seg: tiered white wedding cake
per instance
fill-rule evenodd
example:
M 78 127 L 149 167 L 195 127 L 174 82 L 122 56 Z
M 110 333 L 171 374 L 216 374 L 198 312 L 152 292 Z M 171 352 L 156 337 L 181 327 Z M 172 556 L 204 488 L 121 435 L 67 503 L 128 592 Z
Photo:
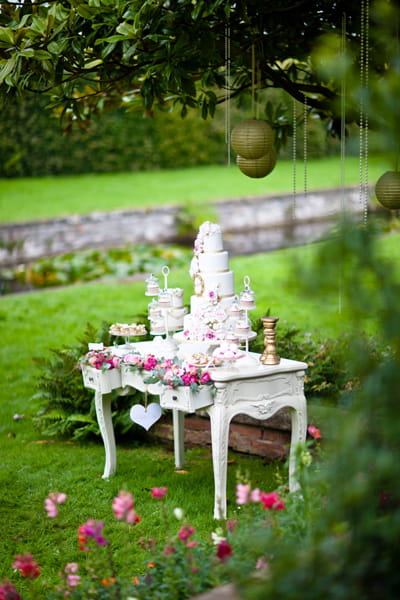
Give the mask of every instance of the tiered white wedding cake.
M 190 299 L 190 313 L 184 317 L 183 338 L 188 341 L 217 341 L 225 340 L 237 319 L 230 314 L 230 310 L 235 301 L 234 288 L 234 276 L 233 271 L 229 269 L 229 257 L 228 252 L 224 250 L 221 230 L 219 225 L 209 222 L 205 222 L 200 227 L 194 246 L 194 254 L 190 267 L 190 274 L 194 283 L 194 294 Z

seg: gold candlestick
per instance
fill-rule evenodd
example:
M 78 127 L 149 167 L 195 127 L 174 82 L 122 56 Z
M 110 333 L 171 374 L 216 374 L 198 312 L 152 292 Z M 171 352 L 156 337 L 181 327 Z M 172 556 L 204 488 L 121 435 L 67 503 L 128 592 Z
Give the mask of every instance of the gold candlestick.
M 275 317 L 265 317 L 261 318 L 264 328 L 264 351 L 260 358 L 260 362 L 266 365 L 270 365 L 279 364 L 280 360 L 279 356 L 276 352 L 276 333 L 275 328 L 277 321 L 278 323 L 279 318 Z

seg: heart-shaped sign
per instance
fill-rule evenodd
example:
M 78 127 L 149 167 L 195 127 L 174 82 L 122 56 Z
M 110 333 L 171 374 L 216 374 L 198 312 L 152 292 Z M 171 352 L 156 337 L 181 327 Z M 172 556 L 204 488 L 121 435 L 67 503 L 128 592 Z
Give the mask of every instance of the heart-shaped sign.
M 162 414 L 162 410 L 159 404 L 155 403 L 152 403 L 145 407 L 141 404 L 137 404 L 132 406 L 130 410 L 130 417 L 132 421 L 146 429 L 148 431 L 153 424 L 160 418 Z

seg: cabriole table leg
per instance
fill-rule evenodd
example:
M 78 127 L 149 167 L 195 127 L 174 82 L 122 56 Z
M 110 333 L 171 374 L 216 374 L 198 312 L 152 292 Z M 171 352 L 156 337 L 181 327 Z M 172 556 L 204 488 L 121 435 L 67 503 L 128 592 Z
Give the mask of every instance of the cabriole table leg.
M 105 464 L 103 478 L 107 478 L 116 473 L 116 448 L 114 432 L 112 423 L 111 406 L 111 395 L 109 394 L 104 395 L 99 391 L 95 391 L 95 401 L 96 415 L 105 449 Z

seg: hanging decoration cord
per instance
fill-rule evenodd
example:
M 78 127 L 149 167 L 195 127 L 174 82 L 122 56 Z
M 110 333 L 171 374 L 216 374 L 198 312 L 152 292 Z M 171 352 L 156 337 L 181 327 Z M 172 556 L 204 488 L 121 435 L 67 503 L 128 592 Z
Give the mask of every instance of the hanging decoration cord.
M 297 187 L 297 112 L 296 101 L 293 97 L 292 108 L 293 110 L 292 115 L 292 119 L 293 123 L 292 128 L 292 159 L 293 163 L 292 176 L 292 217 L 293 223 L 296 219 Z
M 304 179 L 303 183 L 304 191 L 304 195 L 305 199 L 307 198 L 308 188 L 308 182 L 307 178 L 308 174 L 307 171 L 308 149 L 308 109 L 307 96 L 304 95 L 304 107 L 303 130 L 303 175 Z
M 361 16 L 360 39 L 360 122 L 359 157 L 360 163 L 359 167 L 360 175 L 360 200 L 363 210 L 363 217 L 364 225 L 367 225 L 368 209 L 368 126 L 367 95 L 369 79 L 369 0 L 361 0 Z
M 230 26 L 226 24 L 225 31 L 225 63 L 226 71 L 225 94 L 225 142 L 227 146 L 227 165 L 229 168 L 231 159 L 230 138 L 231 107 L 230 104 L 230 81 L 231 67 L 230 44 Z
M 341 215 L 344 216 L 345 208 L 344 190 L 345 186 L 345 156 L 346 146 L 345 142 L 346 134 L 346 126 L 345 122 L 346 110 L 346 80 L 345 73 L 342 73 L 341 88 L 341 126 L 340 133 L 341 175 L 341 179 L 340 183 L 342 192 L 341 197 Z M 341 47 L 340 51 L 341 55 L 342 63 L 341 67 L 344 68 L 346 57 L 346 13 L 343 13 L 342 18 Z
M 255 118 L 255 48 L 254 44 L 252 44 L 251 53 L 251 62 L 252 60 L 251 69 L 251 112 L 252 118 Z

